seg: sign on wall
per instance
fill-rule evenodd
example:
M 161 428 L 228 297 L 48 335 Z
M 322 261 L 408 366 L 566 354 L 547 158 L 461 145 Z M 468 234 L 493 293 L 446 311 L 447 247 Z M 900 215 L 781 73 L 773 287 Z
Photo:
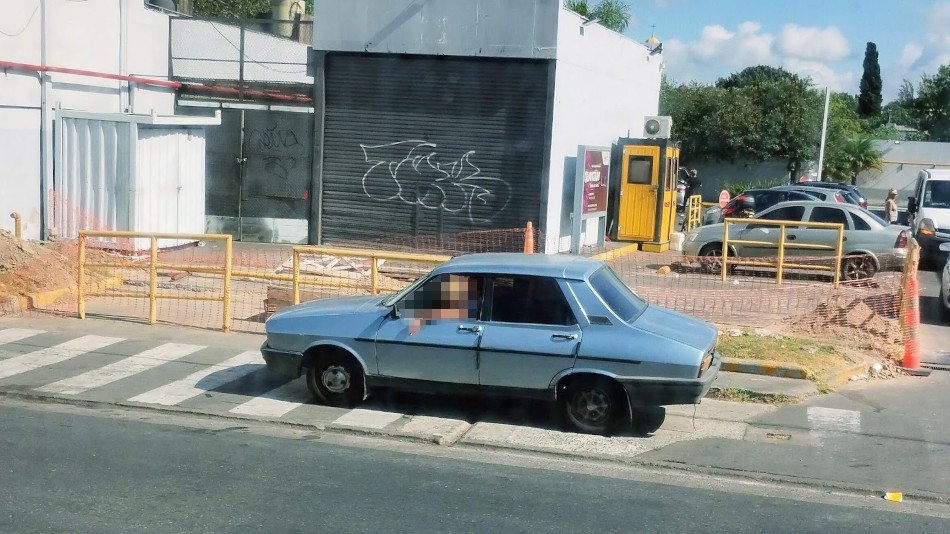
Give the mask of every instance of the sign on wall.
M 597 232 L 596 244 L 603 247 L 605 238 L 609 179 L 610 147 L 579 145 L 577 155 L 571 249 L 572 253 L 578 253 L 582 244 L 592 244 L 590 239 L 584 239 L 584 232 Z
M 599 148 L 583 147 L 583 157 L 584 165 L 582 179 L 582 218 L 587 218 L 605 216 L 607 211 L 608 187 L 610 152 Z

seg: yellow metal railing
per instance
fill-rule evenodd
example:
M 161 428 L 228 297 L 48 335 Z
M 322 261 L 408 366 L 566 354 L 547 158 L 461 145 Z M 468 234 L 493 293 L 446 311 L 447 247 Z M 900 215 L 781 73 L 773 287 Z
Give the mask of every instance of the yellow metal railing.
M 728 265 L 740 265 L 766 267 L 774 267 L 776 271 L 776 283 L 780 285 L 783 281 L 784 268 L 790 268 L 828 271 L 833 270 L 835 288 L 839 285 L 844 235 L 844 226 L 840 223 L 825 223 L 794 221 L 778 221 L 759 219 L 725 218 L 723 226 L 723 238 L 721 262 L 721 269 L 722 281 L 727 280 Z M 788 243 L 786 237 L 788 227 L 796 227 L 828 229 L 837 231 L 836 246 L 805 243 Z M 730 224 L 765 226 L 778 226 L 780 231 L 778 242 L 730 239 L 729 234 Z M 778 249 L 776 262 L 729 259 L 729 246 L 735 244 L 741 244 Z M 834 251 L 834 266 L 794 263 L 785 262 L 785 250 L 795 249 L 822 251 Z
M 222 331 L 229 332 L 231 327 L 231 312 L 230 307 L 233 249 L 232 235 L 222 234 L 188 234 L 116 231 L 80 231 L 78 242 L 78 265 L 77 288 L 78 312 L 79 318 L 84 319 L 86 314 L 85 299 L 91 297 L 114 297 L 147 298 L 149 302 L 149 324 L 155 324 L 157 317 L 157 299 L 209 301 L 221 301 L 223 310 Z M 118 262 L 86 262 L 87 239 L 91 237 L 106 238 L 144 238 L 150 240 L 149 263 L 149 288 L 147 292 L 125 291 L 85 291 L 86 267 L 111 268 L 135 268 L 133 264 Z M 190 240 L 197 241 L 223 241 L 225 246 L 224 264 L 220 267 L 187 266 L 158 263 L 158 239 Z M 158 269 L 185 270 L 213 274 L 220 274 L 223 278 L 223 289 L 221 296 L 178 295 L 157 293 Z
M 379 282 L 379 260 L 387 260 L 431 264 L 438 264 L 450 260 L 451 256 L 415 254 L 313 246 L 293 246 L 293 274 L 271 273 L 233 269 L 233 236 L 222 234 L 188 234 L 106 231 L 82 231 L 79 235 L 77 295 L 79 317 L 84 319 L 86 315 L 85 299 L 92 297 L 124 297 L 149 299 L 149 324 L 155 324 L 157 317 L 157 299 L 166 299 L 209 301 L 220 301 L 224 305 L 222 328 L 226 333 L 231 327 L 231 312 L 230 308 L 232 284 L 233 279 L 252 279 L 291 282 L 293 286 L 293 304 L 300 304 L 300 285 L 326 286 L 368 289 L 375 295 L 382 290 L 398 290 L 402 288 Z M 149 291 L 87 291 L 85 286 L 86 268 L 105 268 L 134 269 L 142 267 L 126 262 L 86 262 L 87 238 L 144 238 L 150 240 L 148 269 L 149 273 Z M 207 241 L 224 241 L 225 255 L 222 266 L 183 265 L 158 262 L 158 243 L 160 239 Z M 158 293 L 158 270 L 170 270 L 223 275 L 223 290 L 221 296 L 175 295 Z M 370 274 L 368 284 L 357 280 L 344 280 L 337 277 L 301 274 L 301 257 L 309 255 L 327 255 L 370 259 Z
M 301 277 L 300 272 L 300 257 L 311 255 L 331 255 L 335 256 L 365 258 L 370 259 L 370 272 L 369 289 L 374 296 L 382 289 L 391 290 L 401 289 L 381 285 L 379 281 L 379 260 L 404 261 L 431 264 L 439 264 L 449 260 L 451 256 L 415 254 L 326 247 L 320 246 L 306 246 L 302 245 L 293 247 L 293 274 L 291 278 L 293 285 L 293 304 L 300 304 L 300 284 L 321 285 L 314 281 L 315 277 Z M 366 287 L 365 284 L 354 284 L 354 287 Z
M 700 225 L 703 203 L 700 195 L 692 195 L 687 199 L 685 224 L 683 230 L 688 233 Z

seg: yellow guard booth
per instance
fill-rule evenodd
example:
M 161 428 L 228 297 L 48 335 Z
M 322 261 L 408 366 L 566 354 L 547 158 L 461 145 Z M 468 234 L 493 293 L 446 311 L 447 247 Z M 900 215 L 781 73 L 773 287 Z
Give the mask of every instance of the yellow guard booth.
M 620 139 L 614 149 L 614 172 L 620 172 L 613 178 L 617 188 L 618 207 L 616 213 L 615 238 L 620 241 L 631 241 L 641 243 L 641 250 L 653 252 L 669 250 L 669 237 L 674 227 L 676 215 L 676 175 L 679 165 L 679 147 L 668 139 Z

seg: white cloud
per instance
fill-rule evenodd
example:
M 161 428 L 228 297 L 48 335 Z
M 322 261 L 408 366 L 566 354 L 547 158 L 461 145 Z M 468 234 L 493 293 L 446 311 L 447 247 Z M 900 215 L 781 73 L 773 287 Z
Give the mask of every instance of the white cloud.
M 945 29 L 950 26 L 950 1 L 940 1 L 933 4 L 927 13 L 925 25 L 928 29 L 921 42 L 910 42 L 904 45 L 900 63 L 901 68 L 905 69 L 905 78 L 915 78 L 921 74 L 933 74 L 942 65 L 950 63 L 950 34 Z
M 836 61 L 846 58 L 850 53 L 850 48 L 848 42 L 837 27 L 831 26 L 825 28 L 807 27 L 802 27 L 795 24 L 785 24 L 776 42 L 776 51 L 783 56 L 808 60 L 825 60 Z
M 694 80 L 704 83 L 709 83 L 747 67 L 761 64 L 785 68 L 791 72 L 809 77 L 819 86 L 830 86 L 833 90 L 856 91 L 856 76 L 851 70 L 843 71 L 834 64 L 850 56 L 850 46 L 838 28 L 831 26 L 823 28 L 798 26 L 793 24 L 786 25 L 778 36 L 764 31 L 758 22 L 747 21 L 738 25 L 734 32 L 718 24 L 704 27 L 697 41 L 690 42 L 674 39 L 664 42 L 664 54 L 669 74 L 674 80 L 685 82 Z

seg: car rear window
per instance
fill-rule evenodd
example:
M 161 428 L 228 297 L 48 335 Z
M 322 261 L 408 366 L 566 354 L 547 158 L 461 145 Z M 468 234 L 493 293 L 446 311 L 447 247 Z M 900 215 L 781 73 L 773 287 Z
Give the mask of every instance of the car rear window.
M 624 284 L 610 268 L 604 267 L 590 277 L 591 286 L 613 312 L 625 321 L 629 322 L 635 319 L 645 310 L 648 305 Z

